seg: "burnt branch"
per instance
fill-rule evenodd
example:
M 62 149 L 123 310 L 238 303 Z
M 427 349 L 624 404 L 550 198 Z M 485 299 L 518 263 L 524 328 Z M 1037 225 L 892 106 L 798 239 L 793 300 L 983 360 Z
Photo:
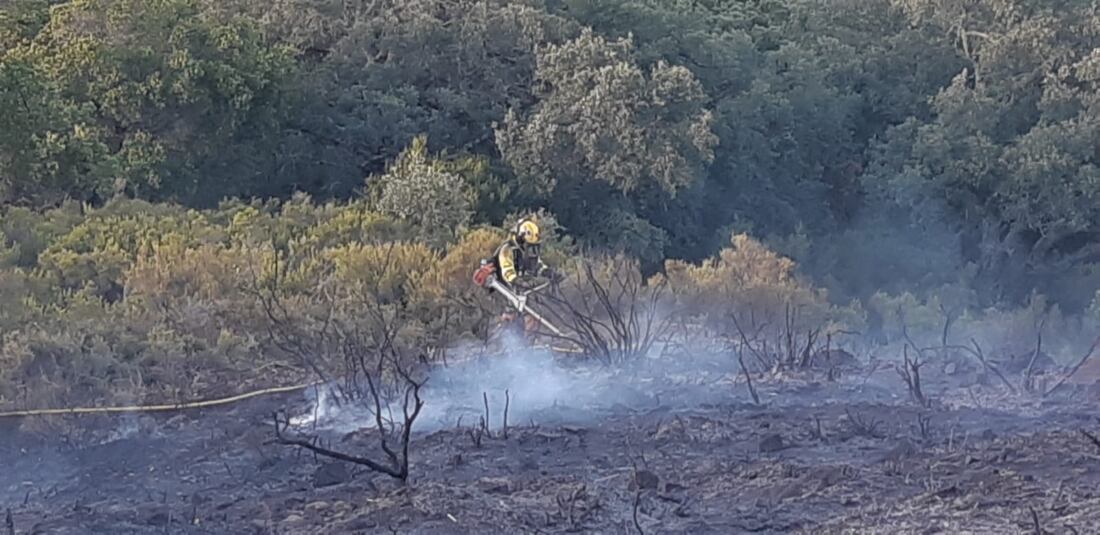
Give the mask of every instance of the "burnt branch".
M 772 369 L 777 363 L 768 357 L 766 341 L 762 349 L 758 349 L 755 344 L 753 344 L 739 322 L 735 313 L 730 313 L 729 317 L 739 336 L 740 342 L 739 354 L 746 349 L 754 356 L 764 369 Z M 760 327 L 763 329 L 766 325 Z
M 763 322 L 757 326 L 757 319 L 751 309 L 747 312 L 749 324 L 756 327 L 756 331 L 750 336 L 735 311 L 727 314 L 736 336 L 726 336 L 737 341 L 735 345 L 741 351 L 747 350 L 764 368 L 776 373 L 786 370 L 805 370 L 811 368 L 820 343 L 821 334 L 825 331 L 822 327 L 806 328 L 801 327 L 800 308 L 789 302 L 785 302 L 784 307 L 783 323 L 775 325 L 773 329 L 767 329 L 769 323 Z M 826 332 L 827 344 L 831 344 L 831 335 Z M 769 335 L 761 336 L 767 330 Z
M 1092 357 L 1098 345 L 1100 345 L 1100 336 L 1094 340 L 1088 351 L 1066 375 L 1054 386 L 1043 394 L 1043 397 L 1048 396 L 1057 390 L 1062 386 L 1079 371 L 1082 366 Z
M 485 435 L 492 437 L 490 426 L 490 412 L 488 400 L 487 393 L 483 391 L 483 398 L 485 414 L 481 421 Z
M 813 420 L 813 426 L 809 430 L 809 437 L 815 440 L 825 441 L 825 436 L 821 422 L 820 417 L 814 415 Z
M 289 420 L 280 421 L 276 413 L 274 421 L 275 443 L 301 448 L 318 455 L 365 466 L 374 471 L 388 475 L 405 482 L 409 474 L 409 447 L 413 425 L 419 416 L 424 404 L 419 392 L 424 383 L 416 381 L 405 375 L 406 388 L 403 400 L 402 413 L 403 418 L 398 435 L 400 445 L 396 451 L 391 447 L 390 440 L 394 433 L 392 421 L 388 424 L 381 416 L 382 400 L 377 388 L 372 387 L 371 393 L 376 409 L 375 431 L 381 448 L 387 459 L 385 463 L 361 456 L 346 453 L 319 446 L 317 437 L 292 437 L 285 435 L 289 425 Z
M 507 388 L 505 391 L 505 404 L 503 413 L 502 428 L 502 439 L 503 437 L 506 441 L 508 437 L 508 414 L 510 403 L 510 393 Z
M 484 429 L 485 427 L 484 418 L 481 418 L 480 426 L 474 426 L 467 430 L 467 435 L 469 436 L 474 447 L 480 449 L 482 445 L 482 440 L 484 436 Z
M 753 384 L 751 376 L 744 362 L 744 357 L 742 352 L 738 357 L 741 370 L 746 380 L 746 383 L 750 394 L 755 405 L 760 405 L 761 403 L 759 396 Z
M 948 345 L 949 333 L 952 326 L 959 316 L 962 307 L 949 308 L 941 302 L 939 308 L 944 320 L 941 332 L 941 347 L 945 347 Z
M 1041 526 L 1038 514 L 1034 508 L 1034 507 L 1029 505 L 1029 508 L 1032 521 L 1033 533 L 1036 535 L 1042 535 L 1045 533 Z
M 880 422 L 872 418 L 864 418 L 846 409 L 846 413 L 848 417 L 848 422 L 854 433 L 859 436 L 863 436 L 869 438 L 884 438 L 879 429 Z
M 567 521 L 571 530 L 577 530 L 584 521 L 583 515 L 588 511 L 578 510 L 583 509 L 585 497 L 587 496 L 586 485 L 582 484 L 565 495 L 559 494 L 555 498 L 559 510 L 559 514 L 563 520 Z M 579 509 L 578 504 L 581 506 Z
M 1086 430 L 1083 429 L 1079 432 L 1098 448 L 1098 453 L 1100 453 L 1100 438 Z
M 638 515 L 641 499 L 642 492 L 639 489 L 635 494 L 633 506 L 633 510 L 632 514 L 634 527 L 637 531 L 639 535 L 644 535 L 644 532 L 641 526 Z
M 664 338 L 672 324 L 672 319 L 659 314 L 658 307 L 668 288 L 665 281 L 648 284 L 632 261 L 616 258 L 608 261 L 607 265 L 598 270 L 595 262 L 583 261 L 569 284 L 561 287 L 562 293 L 537 295 L 548 320 L 569 334 L 546 334 L 550 338 L 563 340 L 577 346 L 586 354 L 609 364 L 623 363 L 648 354 L 657 341 Z
M 952 349 L 961 350 L 972 355 L 982 364 L 983 368 L 995 374 L 1000 380 L 1013 394 L 1018 394 L 1017 390 L 1012 384 L 995 365 L 987 361 L 984 355 L 982 348 L 976 340 L 972 338 L 971 341 L 972 346 L 944 346 L 944 349 Z
M 396 478 L 400 478 L 400 472 L 389 466 L 384 465 L 367 458 L 348 454 L 318 446 L 315 440 L 287 437 L 283 434 L 289 426 L 289 420 L 280 420 L 277 413 L 274 417 L 275 442 L 279 444 L 298 447 L 312 452 L 318 455 L 365 466 L 374 471 L 386 474 Z
M 920 369 L 925 363 L 921 362 L 919 352 L 912 360 L 909 356 L 908 346 L 903 346 L 903 364 L 896 367 L 898 373 L 906 384 L 910 397 L 920 406 L 926 408 L 930 406 L 930 402 L 923 393 L 920 374 Z
M 917 428 L 919 436 L 922 440 L 929 440 L 932 434 L 931 421 L 931 417 L 921 414 L 917 414 Z
M 1023 389 L 1028 392 L 1032 392 L 1034 388 L 1033 380 L 1034 368 L 1042 348 L 1042 332 L 1046 322 L 1045 316 L 1037 327 L 1036 338 L 1036 345 L 1025 372 L 1023 380 Z

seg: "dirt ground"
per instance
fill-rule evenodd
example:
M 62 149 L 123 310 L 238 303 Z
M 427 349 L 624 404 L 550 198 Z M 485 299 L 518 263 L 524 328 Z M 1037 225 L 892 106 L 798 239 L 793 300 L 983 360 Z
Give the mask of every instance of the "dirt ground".
M 893 367 L 860 363 L 844 368 L 757 379 L 762 405 L 753 404 L 737 368 L 719 360 L 676 374 L 663 362 L 622 374 L 580 365 L 559 372 L 565 377 L 600 378 L 595 382 L 565 383 L 567 395 L 520 412 L 504 437 L 493 406 L 491 434 L 476 444 L 469 423 L 448 423 L 452 414 L 442 414 L 414 434 L 409 484 L 271 442 L 273 410 L 306 411 L 313 402 L 308 392 L 262 398 L 220 408 L 175 414 L 122 416 L 77 422 L 86 432 L 64 442 L 27 431 L 19 422 L 0 422 L 0 511 L 11 513 L 2 533 L 258 533 L 954 533 L 1100 533 L 1100 448 L 1082 430 L 1100 436 L 1099 404 L 1077 385 L 1050 399 L 1011 393 L 987 377 L 941 362 L 926 366 L 925 391 L 934 400 L 932 409 L 916 407 Z M 329 446 L 350 452 L 377 455 L 377 447 L 370 432 L 329 433 Z M 446 382 L 425 399 L 448 395 Z M 467 408 L 474 414 L 483 400 L 469 399 Z

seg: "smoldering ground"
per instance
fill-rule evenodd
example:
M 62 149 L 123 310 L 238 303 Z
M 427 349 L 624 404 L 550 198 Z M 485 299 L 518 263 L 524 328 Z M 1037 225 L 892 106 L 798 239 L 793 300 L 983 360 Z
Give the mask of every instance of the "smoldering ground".
M 571 363 L 555 357 L 549 350 L 527 347 L 513 339 L 506 341 L 505 351 L 489 356 L 466 357 L 477 352 L 475 348 L 459 348 L 453 351 L 453 363 L 434 367 L 428 374 L 422 394 L 425 406 L 414 427 L 416 431 L 429 432 L 453 426 L 475 425 L 488 414 L 487 426 L 494 428 L 504 425 L 505 407 L 511 424 L 526 423 L 585 422 L 595 417 L 597 409 L 610 407 L 616 404 L 649 405 L 653 403 L 650 397 L 627 385 L 626 374 L 636 375 L 641 367 L 636 365 L 613 370 L 590 363 Z M 305 392 L 309 403 L 290 423 L 299 426 L 308 426 L 320 431 L 349 432 L 374 425 L 373 405 L 370 400 L 341 404 L 333 388 L 322 385 Z M 391 399 L 383 409 L 386 415 L 401 414 L 401 399 Z
M 262 398 L 191 413 L 112 420 L 121 431 L 109 441 L 67 447 L 0 448 L 0 507 L 12 507 L 15 533 L 321 533 L 346 532 L 455 533 L 486 532 L 625 532 L 637 523 L 645 533 L 832 532 L 917 533 L 926 529 L 930 517 L 946 531 L 1009 532 L 1034 531 L 1035 517 L 1046 532 L 1069 526 L 1083 533 L 1100 527 L 1099 452 L 1078 430 L 1096 430 L 1095 403 L 1012 406 L 997 385 L 975 381 L 936 360 L 925 367 L 927 394 L 938 402 L 931 410 L 913 404 L 894 368 L 859 359 L 858 366 L 834 372 L 822 368 L 782 375 L 755 373 L 761 405 L 754 404 L 730 351 L 658 352 L 625 365 L 607 366 L 515 349 L 498 356 L 454 361 L 433 371 L 423 392 L 425 411 L 414 427 L 410 481 L 404 485 L 387 476 L 272 442 L 271 412 L 293 405 L 319 417 L 316 426 L 333 432 L 324 443 L 356 455 L 378 453 L 369 411 L 327 404 L 320 390 Z M 491 434 L 476 442 L 468 431 L 485 412 L 483 395 L 488 398 Z M 509 394 L 509 434 L 501 433 L 505 389 Z
M 592 424 L 612 413 L 658 410 L 681 410 L 720 405 L 751 406 L 754 402 L 743 380 L 737 359 L 729 351 L 705 350 L 669 354 L 657 348 L 648 355 L 614 366 L 563 356 L 510 339 L 502 352 L 485 355 L 473 348 L 458 348 L 453 352 L 454 362 L 431 369 L 422 393 L 425 405 L 413 428 L 417 432 L 432 432 L 448 428 L 481 425 L 482 418 L 491 430 L 506 425 L 531 425 Z M 305 391 L 306 404 L 298 408 L 291 425 L 321 432 L 348 433 L 376 425 L 371 399 L 340 403 L 334 388 L 322 385 Z M 829 388 L 817 392 L 821 402 L 837 401 L 892 402 L 904 396 L 904 390 L 888 378 L 838 375 Z M 760 389 L 764 404 L 783 405 L 794 401 L 773 385 L 763 384 Z M 386 420 L 401 415 L 402 401 L 398 394 L 382 408 Z M 473 358 L 462 358 L 470 354 L 480 355 Z

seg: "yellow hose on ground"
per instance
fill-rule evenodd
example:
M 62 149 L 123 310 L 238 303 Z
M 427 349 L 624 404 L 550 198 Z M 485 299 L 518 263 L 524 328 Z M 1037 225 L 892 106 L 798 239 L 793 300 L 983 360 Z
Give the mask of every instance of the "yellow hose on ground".
M 321 383 L 317 381 L 312 383 L 283 387 L 269 388 L 250 392 L 226 398 L 210 400 L 172 404 L 127 406 L 119 407 L 86 407 L 51 409 L 36 409 L 0 412 L 0 418 L 64 415 L 115 413 L 169 411 L 208 407 L 228 404 L 263 395 L 290 392 L 301 390 Z M 577 349 L 555 346 L 535 346 L 563 353 L 581 353 Z
M 172 404 L 114 407 L 89 407 L 54 409 L 40 409 L 0 412 L 0 418 L 57 415 L 66 415 L 106 413 L 170 411 L 197 408 L 201 408 L 227 404 L 262 395 L 291 392 L 304 389 L 321 383 L 315 382 L 306 384 L 291 386 L 269 388 L 250 392 L 226 398 L 210 400 Z

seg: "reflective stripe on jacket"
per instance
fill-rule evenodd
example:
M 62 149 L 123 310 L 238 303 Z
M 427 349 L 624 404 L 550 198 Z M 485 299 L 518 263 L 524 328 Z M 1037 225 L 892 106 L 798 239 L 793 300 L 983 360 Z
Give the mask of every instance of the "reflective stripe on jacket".
M 498 248 L 495 255 L 499 278 L 510 285 L 520 274 L 526 274 L 530 272 L 536 272 L 542 268 L 543 264 L 536 250 L 528 251 L 513 239 L 508 239 Z

